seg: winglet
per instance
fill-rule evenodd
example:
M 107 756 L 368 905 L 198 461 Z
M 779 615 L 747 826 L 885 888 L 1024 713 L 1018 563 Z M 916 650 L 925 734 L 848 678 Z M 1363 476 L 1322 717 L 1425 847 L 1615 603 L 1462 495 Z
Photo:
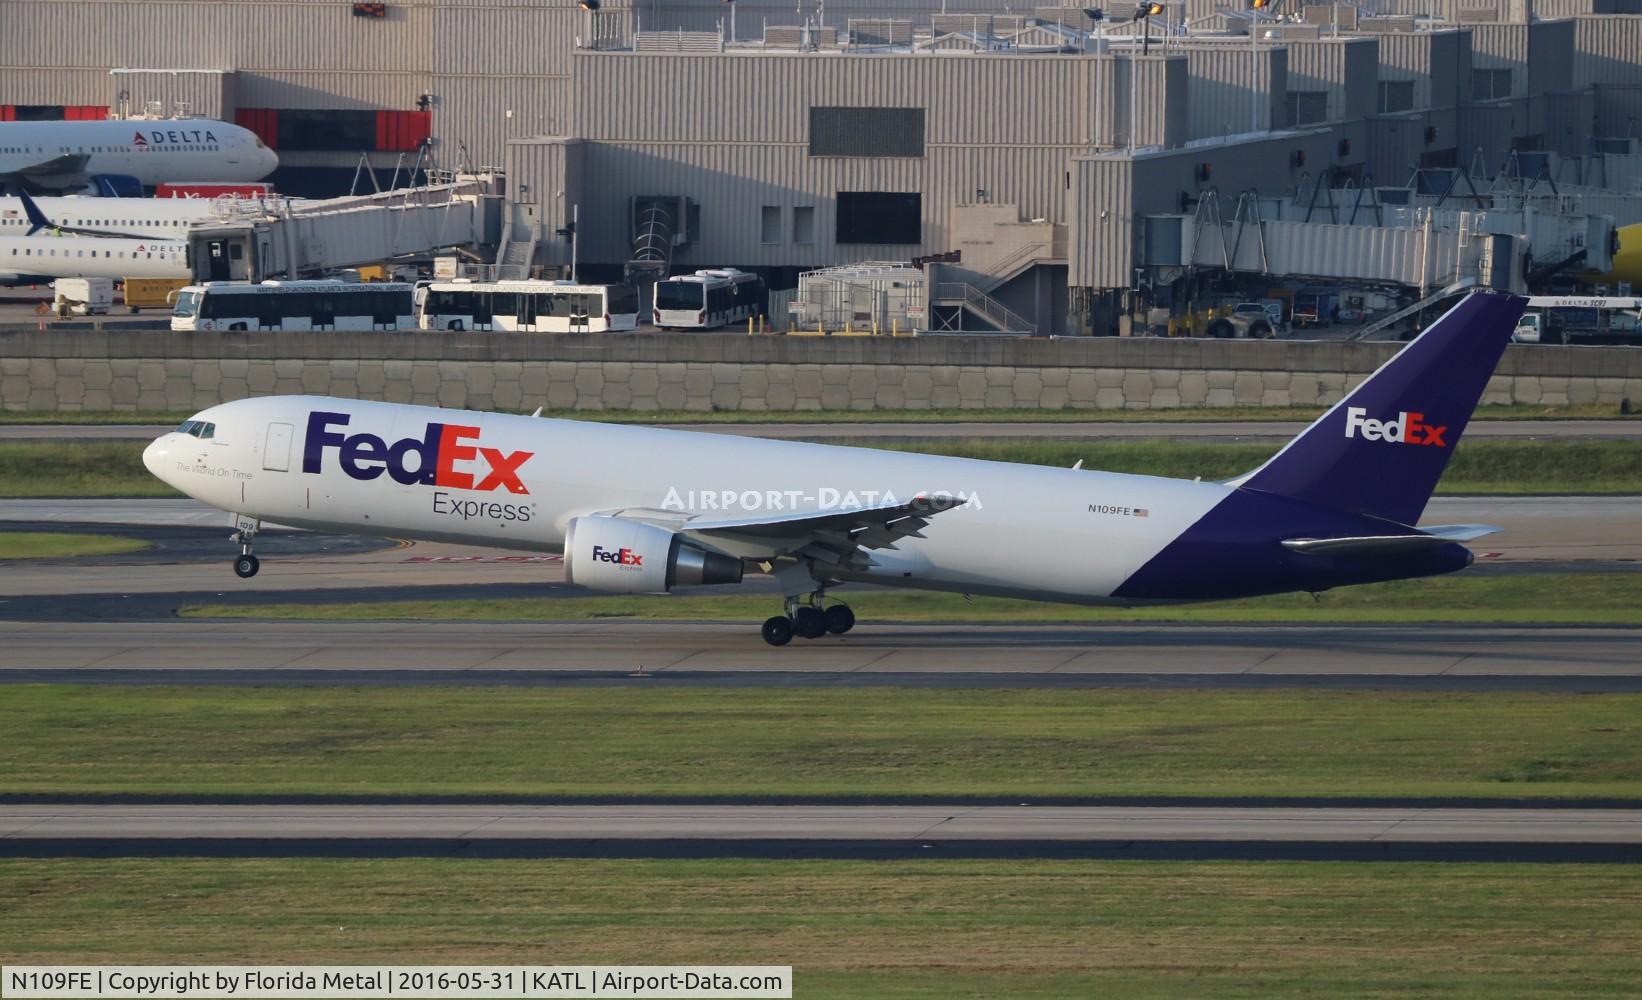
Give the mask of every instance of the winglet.
M 43 228 L 54 228 L 53 223 L 47 218 L 33 199 L 26 191 L 19 188 L 19 195 L 30 227 L 26 235 L 32 236 Z

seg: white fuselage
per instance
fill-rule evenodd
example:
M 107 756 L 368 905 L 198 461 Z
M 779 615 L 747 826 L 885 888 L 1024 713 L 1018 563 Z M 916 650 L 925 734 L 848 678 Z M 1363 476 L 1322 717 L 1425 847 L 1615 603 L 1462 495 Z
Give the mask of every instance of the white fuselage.
M 56 226 L 99 230 L 139 236 L 185 240 L 190 226 L 213 218 L 213 205 L 210 199 L 103 198 L 84 196 L 40 197 L 34 200 L 42 214 Z M 0 237 L 26 236 L 31 226 L 19 197 L 0 197 Z M 49 229 L 33 234 L 39 238 L 50 235 Z
M 561 551 L 572 517 L 637 508 L 714 517 L 752 518 L 873 504 L 950 493 L 969 502 L 935 516 L 922 534 L 871 552 L 871 565 L 849 578 L 900 586 L 1084 603 L 1104 603 L 1121 583 L 1228 495 L 1228 488 L 1217 484 L 648 428 L 316 397 L 276 396 L 220 404 L 196 416 L 215 425 L 211 440 L 171 433 L 151 445 L 144 460 L 158 477 L 197 499 L 244 517 L 320 530 L 427 539 L 548 552 Z M 476 452 L 457 452 L 424 482 L 401 484 L 365 451 L 347 455 L 337 443 L 304 455 L 311 413 L 347 414 L 347 435 L 372 434 L 390 447 L 424 437 L 432 423 L 475 428 L 463 441 Z M 490 468 L 486 450 L 517 462 L 517 483 L 505 475 L 481 490 Z
M 188 278 L 191 274 L 187 258 L 187 242 L 173 239 L 132 239 L 80 236 L 54 236 L 39 233 L 35 236 L 0 236 L 0 284 L 13 283 L 30 278 L 53 279 L 63 277 L 148 278 Z
M 61 189 L 83 185 L 87 178 L 98 175 L 129 175 L 148 188 L 165 182 L 254 181 L 264 178 L 278 166 L 278 158 L 249 129 L 214 119 L 191 118 L 183 119 L 116 119 L 91 121 L 0 122 L 0 176 L 21 176 L 40 186 Z M 83 158 L 83 166 L 71 171 L 38 172 L 42 165 L 66 158 Z

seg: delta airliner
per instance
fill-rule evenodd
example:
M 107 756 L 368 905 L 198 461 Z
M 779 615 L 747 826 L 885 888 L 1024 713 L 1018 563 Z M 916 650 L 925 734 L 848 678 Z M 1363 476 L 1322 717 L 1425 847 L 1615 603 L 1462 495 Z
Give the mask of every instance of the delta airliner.
M 262 180 L 278 166 L 278 157 L 251 130 L 225 122 L 206 118 L 162 119 L 135 118 L 83 121 L 0 122 L 0 187 L 29 187 L 57 192 L 93 188 L 96 177 L 128 178 L 144 188 L 167 182 L 212 181 L 234 182 Z

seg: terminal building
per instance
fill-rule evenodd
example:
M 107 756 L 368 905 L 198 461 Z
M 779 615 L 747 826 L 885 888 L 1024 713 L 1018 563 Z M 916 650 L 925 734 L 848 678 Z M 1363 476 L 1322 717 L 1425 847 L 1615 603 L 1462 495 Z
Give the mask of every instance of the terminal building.
M 1187 0 L 1138 19 L 1134 3 L 1111 3 L 1097 21 L 1081 6 L 1004 10 L 998 1 L 798 3 L 649 0 L 594 2 L 185 3 L 124 0 L 88 5 L 10 0 L 7 19 L 16 43 L 0 56 L 0 119 L 158 112 L 218 116 L 254 128 L 281 156 L 280 187 L 296 194 L 340 194 L 360 170 L 502 168 L 506 178 L 496 262 L 526 272 L 576 267 L 583 278 L 645 282 L 666 273 L 727 266 L 761 271 L 774 289 L 796 287 L 801 271 L 916 261 L 927 282 L 926 322 L 942 310 L 965 328 L 1048 334 L 1125 333 L 1173 325 L 1219 295 L 1326 283 L 1399 290 L 1403 302 L 1473 283 L 1525 289 L 1575 269 L 1603 271 L 1618 228 L 1642 221 L 1642 0 L 1398 0 L 1253 9 L 1209 0 Z

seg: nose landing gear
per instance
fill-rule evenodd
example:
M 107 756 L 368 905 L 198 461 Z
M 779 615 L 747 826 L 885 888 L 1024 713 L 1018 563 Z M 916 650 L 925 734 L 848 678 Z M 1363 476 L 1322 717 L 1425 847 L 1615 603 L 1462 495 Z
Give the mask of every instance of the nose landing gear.
M 849 631 L 855 624 L 855 615 L 848 605 L 840 603 L 823 608 L 824 591 L 818 590 L 802 597 L 788 598 L 788 614 L 771 617 L 763 625 L 761 631 L 764 640 L 772 646 L 785 646 L 795 635 L 809 639 L 819 638 L 829 633 L 839 635 Z
M 240 545 L 241 552 L 234 562 L 234 571 L 239 578 L 247 579 L 256 575 L 260 567 L 260 562 L 252 551 L 252 540 L 256 532 L 255 528 L 241 527 L 229 538 Z

